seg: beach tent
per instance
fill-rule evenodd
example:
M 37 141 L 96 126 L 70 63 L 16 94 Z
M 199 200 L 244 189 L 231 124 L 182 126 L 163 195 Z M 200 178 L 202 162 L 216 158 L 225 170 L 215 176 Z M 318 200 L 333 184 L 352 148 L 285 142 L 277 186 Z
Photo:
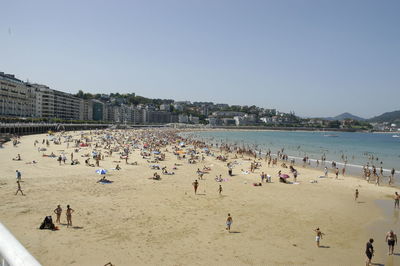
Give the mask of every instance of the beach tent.
M 100 175 L 105 175 L 107 172 L 107 170 L 103 169 L 100 169 L 96 170 L 96 173 Z

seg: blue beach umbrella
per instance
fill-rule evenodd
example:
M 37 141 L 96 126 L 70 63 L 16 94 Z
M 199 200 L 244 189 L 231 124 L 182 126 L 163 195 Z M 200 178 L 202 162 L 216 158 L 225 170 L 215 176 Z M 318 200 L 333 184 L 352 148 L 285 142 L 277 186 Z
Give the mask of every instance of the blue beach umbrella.
M 96 170 L 96 173 L 100 175 L 105 175 L 107 172 L 107 170 L 103 169 L 100 169 Z

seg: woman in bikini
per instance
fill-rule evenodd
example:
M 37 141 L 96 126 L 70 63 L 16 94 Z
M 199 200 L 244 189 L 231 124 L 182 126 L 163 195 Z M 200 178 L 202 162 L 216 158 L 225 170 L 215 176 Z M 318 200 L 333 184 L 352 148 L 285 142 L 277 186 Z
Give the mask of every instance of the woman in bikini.
M 60 219 L 62 211 L 62 209 L 59 204 L 56 209 L 55 208 L 54 212 L 57 216 L 56 221 L 56 223 L 60 224 Z

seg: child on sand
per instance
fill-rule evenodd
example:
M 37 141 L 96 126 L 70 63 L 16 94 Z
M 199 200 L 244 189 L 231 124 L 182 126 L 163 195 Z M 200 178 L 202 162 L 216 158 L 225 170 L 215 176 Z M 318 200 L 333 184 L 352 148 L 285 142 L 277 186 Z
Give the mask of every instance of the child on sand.
M 359 194 L 359 192 L 357 188 L 355 191 L 355 201 L 357 201 Z
M 369 266 L 371 263 L 372 256 L 374 255 L 374 249 L 372 245 L 372 244 L 374 241 L 372 238 L 370 239 L 369 240 L 366 245 L 366 250 L 365 252 L 367 257 L 366 266 Z

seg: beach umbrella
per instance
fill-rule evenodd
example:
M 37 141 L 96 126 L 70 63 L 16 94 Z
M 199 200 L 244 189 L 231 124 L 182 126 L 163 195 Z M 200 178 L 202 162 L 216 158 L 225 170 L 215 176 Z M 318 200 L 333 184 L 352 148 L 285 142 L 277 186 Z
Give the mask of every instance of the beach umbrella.
M 100 175 L 105 175 L 107 172 L 107 170 L 103 169 L 100 169 L 96 170 L 96 173 Z
M 285 174 L 281 174 L 279 177 L 287 179 L 285 178 L 289 178 L 289 175 Z

